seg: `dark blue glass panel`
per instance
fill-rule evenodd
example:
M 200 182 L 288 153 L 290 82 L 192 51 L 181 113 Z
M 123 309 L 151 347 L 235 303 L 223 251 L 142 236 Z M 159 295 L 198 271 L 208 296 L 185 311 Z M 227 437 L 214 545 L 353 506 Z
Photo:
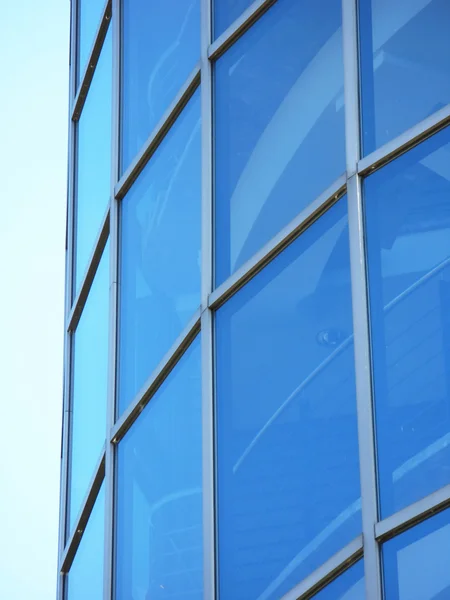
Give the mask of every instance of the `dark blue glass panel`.
M 341 15 L 341 4 L 333 0 L 318 0 L 312 3 L 301 0 L 278 0 L 258 22 L 217 61 L 215 68 L 215 217 L 216 285 L 220 284 L 345 171 L 343 77 Z
M 95 36 L 99 26 L 105 5 L 105 0 L 80 0 L 78 3 L 79 35 L 78 50 L 79 54 L 78 63 L 77 81 L 80 82 L 82 76 L 86 68 L 88 59 L 95 40 Z
M 364 600 L 365 596 L 364 579 L 364 565 L 362 560 L 361 560 L 343 573 L 336 579 L 314 596 L 314 600 Z
M 67 578 L 67 600 L 103 600 L 104 533 L 105 515 L 105 486 L 102 484 L 82 538 Z
M 450 79 L 449 75 L 450 53 L 450 39 L 448 28 L 450 15 L 448 0 L 361 0 L 359 4 L 360 24 L 360 45 L 362 92 L 362 140 L 365 154 L 369 153 L 416 124 L 450 102 Z
M 106 414 L 108 371 L 109 286 L 109 242 L 104 251 L 87 300 L 74 335 L 73 383 L 71 440 L 71 468 L 69 512 L 70 516 L 70 529 L 72 529 L 92 477 L 105 440 L 106 430 Z
M 116 600 L 127 600 L 134 598 L 161 600 L 168 598 L 175 600 L 203 600 L 202 545 L 202 443 L 200 339 L 197 338 L 121 442 L 118 449 L 118 478 L 116 552 Z
M 122 108 L 122 151 L 121 156 L 122 172 L 126 169 L 145 142 L 184 83 L 200 58 L 200 0 L 165 0 L 161 1 L 137 0 L 124 0 L 123 5 Z
M 174 342 L 200 304 L 201 189 L 201 154 L 200 95 L 197 91 L 131 189 L 122 202 L 121 225 L 121 273 L 119 391 L 119 413 L 123 411 Z
M 219 577 L 220 597 L 225 600 L 277 599 L 360 533 L 361 529 L 359 472 L 354 371 L 351 295 L 346 198 L 337 203 L 222 307 L 216 313 L 216 387 Z
M 93 79 L 78 125 L 78 146 L 77 183 L 75 232 L 76 230 L 75 293 L 79 287 L 86 269 L 109 202 L 111 181 L 111 113 L 112 83 L 112 45 L 111 30 L 106 37 L 99 61 L 96 68 Z
M 449 567 L 450 545 L 450 510 L 446 510 L 387 542 L 383 546 L 384 587 L 386 600 L 447 600 L 450 596 L 450 571 Z
M 248 7 L 252 4 L 253 0 L 214 0 L 214 34 L 215 38 L 221 35 Z
M 366 219 L 372 350 L 381 513 L 384 518 L 411 503 L 449 483 L 450 444 L 450 321 L 448 307 L 450 300 L 450 130 L 446 129 L 397 159 L 368 178 L 364 186 Z

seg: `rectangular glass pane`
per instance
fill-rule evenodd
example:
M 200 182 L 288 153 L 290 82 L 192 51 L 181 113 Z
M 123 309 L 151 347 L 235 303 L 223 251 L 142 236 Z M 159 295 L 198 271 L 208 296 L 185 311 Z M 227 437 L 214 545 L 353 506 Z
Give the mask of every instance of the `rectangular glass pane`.
M 126 169 L 158 123 L 195 66 L 200 57 L 200 0 L 165 0 L 161 1 L 135 0 L 123 0 L 122 108 L 122 126 L 121 155 L 122 173 Z
M 277 233 L 345 171 L 342 35 L 342 4 L 333 0 L 318 0 L 314 2 L 295 0 L 279 0 L 215 64 L 215 220 L 216 286 L 221 283 Z
M 448 307 L 450 300 L 450 128 L 429 139 L 367 178 L 364 185 L 365 199 L 372 353 L 374 376 L 376 427 L 381 514 L 384 518 L 441 487 L 449 482 L 450 446 L 450 321 Z
M 313 596 L 314 600 L 365 600 L 364 573 L 364 564 L 361 559 L 360 561 L 348 569 L 324 588 L 317 594 Z
M 88 59 L 95 40 L 95 36 L 101 22 L 101 19 L 106 2 L 103 0 L 78 0 L 78 20 L 79 26 L 78 49 L 78 58 L 77 81 L 80 82 L 86 68 Z
M 448 0 L 359 0 L 360 26 L 360 56 L 362 88 L 362 140 L 365 155 L 369 153 L 400 134 L 450 102 L 450 38 L 448 26 L 450 16 Z
M 251 5 L 254 0 L 213 0 L 214 12 L 214 37 L 217 38 Z
M 383 546 L 383 559 L 385 600 L 447 600 L 450 596 L 450 571 L 449 567 L 450 545 L 450 510 L 446 510 L 387 542 Z
M 203 600 L 202 543 L 202 422 L 201 409 L 201 363 L 200 340 L 197 338 L 160 388 L 121 442 L 118 448 L 117 526 L 116 537 L 116 600 L 142 599 L 163 600 L 167 598 L 175 600 Z
M 352 313 L 346 197 L 338 202 L 242 289 L 216 312 L 216 395 L 219 585 L 221 600 L 277 600 L 361 532 L 360 493 L 354 369 Z
M 169 349 L 200 304 L 201 187 L 201 144 L 200 95 L 198 90 L 184 110 L 121 204 L 121 271 L 119 391 L 119 411 L 121 414 Z

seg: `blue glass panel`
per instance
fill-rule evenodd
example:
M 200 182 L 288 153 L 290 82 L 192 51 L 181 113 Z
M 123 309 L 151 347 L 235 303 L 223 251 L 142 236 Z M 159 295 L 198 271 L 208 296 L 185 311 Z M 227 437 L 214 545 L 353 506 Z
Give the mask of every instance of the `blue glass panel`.
M 447 600 L 450 596 L 450 571 L 449 566 L 450 544 L 450 510 L 446 510 L 387 542 L 383 545 L 383 556 L 385 600 Z
M 248 7 L 252 4 L 253 0 L 214 0 L 214 33 L 216 38 L 226 30 Z
M 108 368 L 109 287 L 109 242 L 104 251 L 87 300 L 74 335 L 73 384 L 71 442 L 70 517 L 70 529 L 72 529 L 88 487 L 105 441 L 106 427 L 106 411 Z
M 343 573 L 336 579 L 314 596 L 314 600 L 364 600 L 365 596 L 364 579 L 364 565 L 362 560 L 361 560 Z
M 105 515 L 105 486 L 102 484 L 82 538 L 67 578 L 67 600 L 103 600 L 104 533 Z
M 197 91 L 122 203 L 121 236 L 121 294 L 120 313 L 119 412 L 123 411 L 168 350 L 200 304 L 201 187 L 201 174 L 200 95 Z
M 449 75 L 450 53 L 450 37 L 448 33 L 449 7 L 447 0 L 361 0 L 359 4 L 360 24 L 360 44 L 362 91 L 362 138 L 365 155 L 369 153 L 427 117 L 450 102 L 450 79 Z
M 354 371 L 351 296 L 346 198 L 336 204 L 242 289 L 216 312 L 216 385 L 219 575 L 220 596 L 222 600 L 277 599 L 360 533 L 361 529 L 359 472 Z
M 448 307 L 450 300 L 450 130 L 446 129 L 372 175 L 365 181 L 365 201 L 372 341 L 381 513 L 384 518 L 449 482 L 450 444 L 450 323 Z
M 202 545 L 202 443 L 200 340 L 197 338 L 121 442 L 118 449 L 118 478 L 116 550 L 116 600 L 143 599 L 203 600 Z
M 221 283 L 345 171 L 341 4 L 333 0 L 317 0 L 313 2 L 294 0 L 278 0 L 258 22 L 217 61 L 215 69 L 215 185 L 216 285 Z
M 78 4 L 79 34 L 79 38 L 78 47 L 79 57 L 77 77 L 79 83 L 86 67 L 89 56 L 95 40 L 95 36 L 101 21 L 102 16 L 105 5 L 105 0 L 79 0 Z
M 111 174 L 111 107 L 112 85 L 112 47 L 111 30 L 106 37 L 100 58 L 96 68 L 94 76 L 78 125 L 78 162 L 76 208 L 76 236 L 75 285 L 76 291 L 79 287 L 88 264 L 110 198 Z
M 200 57 L 200 0 L 167 0 L 161 1 L 135 0 L 123 0 L 123 38 L 122 143 L 121 164 L 124 171 L 152 132 L 195 66 Z

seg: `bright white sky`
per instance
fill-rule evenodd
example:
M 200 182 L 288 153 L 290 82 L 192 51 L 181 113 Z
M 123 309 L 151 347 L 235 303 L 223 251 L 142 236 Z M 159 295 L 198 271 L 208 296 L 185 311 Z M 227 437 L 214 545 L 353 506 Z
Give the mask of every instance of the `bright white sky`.
M 59 460 L 61 429 L 65 219 L 66 191 L 69 0 L 0 0 L 0 360 L 0 598 L 6 600 L 51 600 L 55 599 L 59 492 Z

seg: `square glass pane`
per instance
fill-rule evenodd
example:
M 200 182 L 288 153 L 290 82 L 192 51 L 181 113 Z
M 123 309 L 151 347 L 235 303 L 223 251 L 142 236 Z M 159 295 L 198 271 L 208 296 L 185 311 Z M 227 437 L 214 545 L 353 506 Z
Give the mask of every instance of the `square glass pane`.
M 450 300 L 450 129 L 446 129 L 419 145 L 367 178 L 364 185 L 367 241 L 372 354 L 374 381 L 377 450 L 381 514 L 384 518 L 450 482 L 450 317 L 448 308 Z
M 358 535 L 361 527 L 359 470 L 354 371 L 352 311 L 346 197 L 332 207 L 241 290 L 216 312 L 216 401 L 219 577 L 220 597 L 224 600 L 276 600 Z
M 142 599 L 203 600 L 202 543 L 202 439 L 201 390 L 201 362 L 200 339 L 197 338 L 168 377 L 120 443 L 118 449 L 117 523 L 116 540 L 116 600 Z
M 123 0 L 122 86 L 122 122 L 121 155 L 122 173 L 126 169 L 145 142 L 187 79 L 200 57 L 200 0 L 165 0 L 161 1 L 137 0 Z
M 341 3 L 334 0 L 279 0 L 215 64 L 215 220 L 216 286 L 222 282 L 256 252 L 345 171 L 343 78 L 341 14 Z
M 364 154 L 368 154 L 405 131 L 450 102 L 450 38 L 448 26 L 450 16 L 448 0 L 359 0 L 360 28 L 360 54 L 362 97 L 362 139 Z
M 201 144 L 200 95 L 197 91 L 121 203 L 121 278 L 119 359 L 119 411 L 121 414 L 169 349 L 200 304 L 201 189 Z
M 214 12 L 214 37 L 217 38 L 252 4 L 254 0 L 213 0 Z
M 364 573 L 364 562 L 361 560 L 348 569 L 324 588 L 320 592 L 313 596 L 314 600 L 365 600 Z
M 79 26 L 78 49 L 78 58 L 77 81 L 79 84 L 86 68 L 88 59 L 95 40 L 95 36 L 100 24 L 105 4 L 105 0 L 78 0 L 78 20 Z
M 112 34 L 110 29 L 106 37 L 94 75 L 77 127 L 77 174 L 75 214 L 75 294 L 78 290 L 85 272 L 109 202 L 111 182 L 111 151 L 112 87 Z
M 383 573 L 385 600 L 447 600 L 450 596 L 450 570 L 449 566 L 450 546 L 450 510 L 446 510 L 387 542 L 383 546 Z
M 109 286 L 109 242 L 104 251 L 85 305 L 73 338 L 73 370 L 70 479 L 69 498 L 70 531 L 71 531 L 92 477 L 104 443 L 106 434 L 106 416 L 108 369 Z

